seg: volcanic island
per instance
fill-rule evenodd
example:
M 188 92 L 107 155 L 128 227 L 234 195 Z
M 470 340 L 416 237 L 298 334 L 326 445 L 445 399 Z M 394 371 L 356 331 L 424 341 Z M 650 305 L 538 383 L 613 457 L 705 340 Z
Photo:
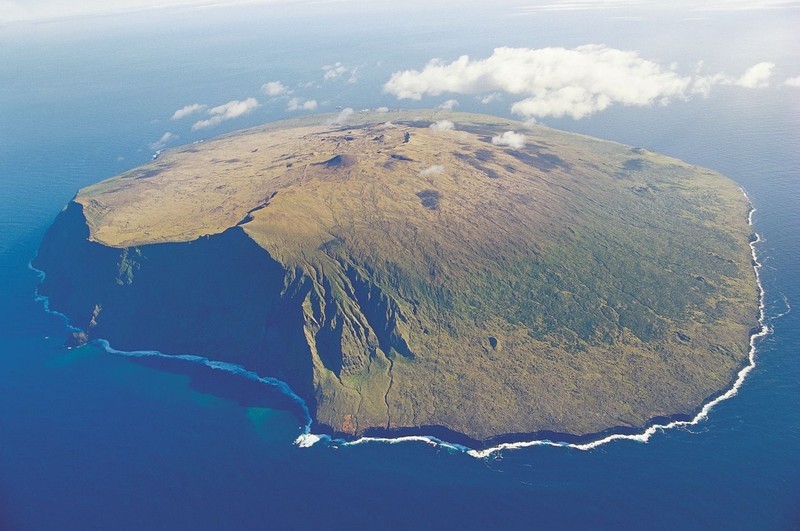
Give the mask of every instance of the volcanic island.
M 750 249 L 749 202 L 736 184 L 721 174 L 638 148 L 497 117 L 440 111 L 353 112 L 345 123 L 325 115 L 272 123 L 164 152 L 152 162 L 81 190 L 58 216 L 45 237 L 33 265 L 47 273 L 39 291 L 78 328 L 73 344 L 103 338 L 118 350 L 156 350 L 166 354 L 191 354 L 237 364 L 258 374 L 283 380 L 307 403 L 315 431 L 345 436 L 446 433 L 481 446 L 540 432 L 581 438 L 615 429 L 639 429 L 658 418 L 687 416 L 731 385 L 748 356 L 750 335 L 758 324 L 758 285 Z

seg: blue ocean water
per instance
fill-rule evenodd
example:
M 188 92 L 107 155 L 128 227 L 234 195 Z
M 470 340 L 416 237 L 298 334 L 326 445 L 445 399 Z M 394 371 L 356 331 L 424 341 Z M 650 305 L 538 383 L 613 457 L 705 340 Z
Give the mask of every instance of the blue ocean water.
M 402 105 L 380 89 L 394 70 L 422 67 L 431 57 L 487 56 L 495 46 L 573 46 L 594 42 L 641 51 L 643 56 L 690 65 L 703 58 L 710 68 L 737 72 L 762 59 L 776 62 L 777 79 L 798 75 L 800 44 L 790 30 L 796 12 L 717 14 L 696 21 L 680 16 L 632 20 L 575 13 L 527 16 L 484 10 L 454 11 L 447 6 L 398 14 L 381 4 L 359 10 L 337 3 L 310 8 L 270 7 L 223 10 L 186 10 L 48 23 L 0 25 L 0 443 L 0 529 L 93 529 L 358 527 L 733 528 L 800 528 L 800 322 L 790 306 L 800 306 L 800 88 L 780 87 L 752 91 L 719 86 L 711 96 L 649 108 L 613 108 L 584 120 L 544 120 L 548 125 L 641 146 L 724 172 L 745 187 L 755 206 L 767 319 L 773 333 L 759 343 L 756 366 L 736 397 L 720 404 L 698 426 L 659 433 L 646 444 L 620 440 L 589 451 L 545 446 L 505 452 L 483 459 L 421 443 L 298 448 L 291 443 L 301 432 L 300 421 L 285 398 L 268 386 L 188 362 L 113 356 L 95 345 L 67 351 L 65 323 L 34 299 L 37 277 L 27 266 L 53 217 L 79 188 L 149 160 L 157 140 L 168 130 L 185 143 L 288 115 L 285 100 L 271 102 L 258 92 L 262 83 L 279 79 L 293 87 L 297 96 L 317 99 L 321 110 Z M 217 104 L 253 96 L 263 103 L 253 113 L 208 131 L 190 131 L 189 122 L 170 121 L 172 111 L 192 103 Z M 338 62 L 357 71 L 357 82 L 323 80 L 323 66 Z M 461 109 L 507 115 L 511 99 L 486 105 L 460 96 Z M 448 96 L 410 104 L 433 107 Z

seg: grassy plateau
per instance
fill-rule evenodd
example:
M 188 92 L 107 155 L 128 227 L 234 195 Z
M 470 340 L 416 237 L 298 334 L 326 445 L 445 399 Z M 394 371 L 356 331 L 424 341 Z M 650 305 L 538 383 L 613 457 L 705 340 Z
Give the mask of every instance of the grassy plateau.
M 439 111 L 395 111 L 387 113 L 355 112 L 344 124 L 327 115 L 275 123 L 167 151 L 154 162 L 81 190 L 47 234 L 36 265 L 48 273 L 41 291 L 85 333 L 81 340 L 102 337 L 121 349 L 157 349 L 169 354 L 194 353 L 241 364 L 257 372 L 286 380 L 308 403 L 318 428 L 351 436 L 436 426 L 480 441 L 542 431 L 584 435 L 616 427 L 640 427 L 654 417 L 689 414 L 729 384 L 747 357 L 749 332 L 757 323 L 757 287 L 749 249 L 748 202 L 734 182 L 717 173 L 642 149 L 494 117 Z M 524 136 L 524 145 L 503 145 L 507 130 Z

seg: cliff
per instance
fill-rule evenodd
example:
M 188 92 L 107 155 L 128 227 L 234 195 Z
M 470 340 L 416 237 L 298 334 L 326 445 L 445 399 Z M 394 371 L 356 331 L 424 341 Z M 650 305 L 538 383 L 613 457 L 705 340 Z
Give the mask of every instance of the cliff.
M 318 428 L 349 435 L 437 426 L 483 441 L 503 435 L 547 431 L 581 435 L 619 426 L 639 427 L 654 417 L 690 413 L 729 383 L 747 355 L 749 330 L 756 325 L 757 289 L 748 245 L 747 202 L 734 183 L 719 174 L 644 150 L 491 117 L 431 111 L 385 114 L 357 113 L 346 126 L 317 118 L 273 124 L 166 152 L 152 163 L 82 190 L 58 217 L 43 242 L 35 265 L 48 274 L 40 290 L 90 338 L 107 338 L 118 349 L 156 349 L 169 354 L 191 353 L 237 363 L 259 373 L 283 379 L 307 401 Z M 512 130 L 524 135 L 524 144 L 504 145 L 502 133 Z

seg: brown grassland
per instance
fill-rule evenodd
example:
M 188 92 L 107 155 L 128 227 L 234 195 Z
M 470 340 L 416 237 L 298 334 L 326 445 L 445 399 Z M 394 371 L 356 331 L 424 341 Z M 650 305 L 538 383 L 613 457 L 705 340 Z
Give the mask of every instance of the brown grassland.
M 275 123 L 167 151 L 151 163 L 82 190 L 76 198 L 88 226 L 92 252 L 108 252 L 108 281 L 89 281 L 74 270 L 48 279 L 52 303 L 96 336 L 130 348 L 157 348 L 175 354 L 190 350 L 283 378 L 309 403 L 317 423 L 335 432 L 351 434 L 437 425 L 481 441 L 508 434 L 548 431 L 582 435 L 618 426 L 639 427 L 658 416 L 689 413 L 728 385 L 747 356 L 749 333 L 757 318 L 757 288 L 749 249 L 748 202 L 735 184 L 720 174 L 641 149 L 493 117 L 438 111 L 398 111 L 386 113 L 357 112 L 343 125 L 326 116 Z M 39 259 L 47 273 L 85 263 L 82 244 L 57 245 L 51 235 Z M 173 343 L 147 322 L 161 306 L 170 332 L 195 338 L 195 343 Z M 200 251 L 229 236 L 225 266 L 208 267 Z M 174 276 L 167 281 L 154 270 L 167 253 L 194 246 L 186 262 L 169 262 Z M 511 129 L 526 136 L 524 148 L 493 144 L 492 138 Z M 257 271 L 250 254 L 237 254 L 249 237 L 270 264 Z M 441 119 L 455 124 L 451 131 L 428 127 Z M 205 297 L 189 295 L 192 281 Z M 125 327 L 137 329 L 136 339 L 127 338 Z M 54 285 L 73 282 L 70 292 Z

